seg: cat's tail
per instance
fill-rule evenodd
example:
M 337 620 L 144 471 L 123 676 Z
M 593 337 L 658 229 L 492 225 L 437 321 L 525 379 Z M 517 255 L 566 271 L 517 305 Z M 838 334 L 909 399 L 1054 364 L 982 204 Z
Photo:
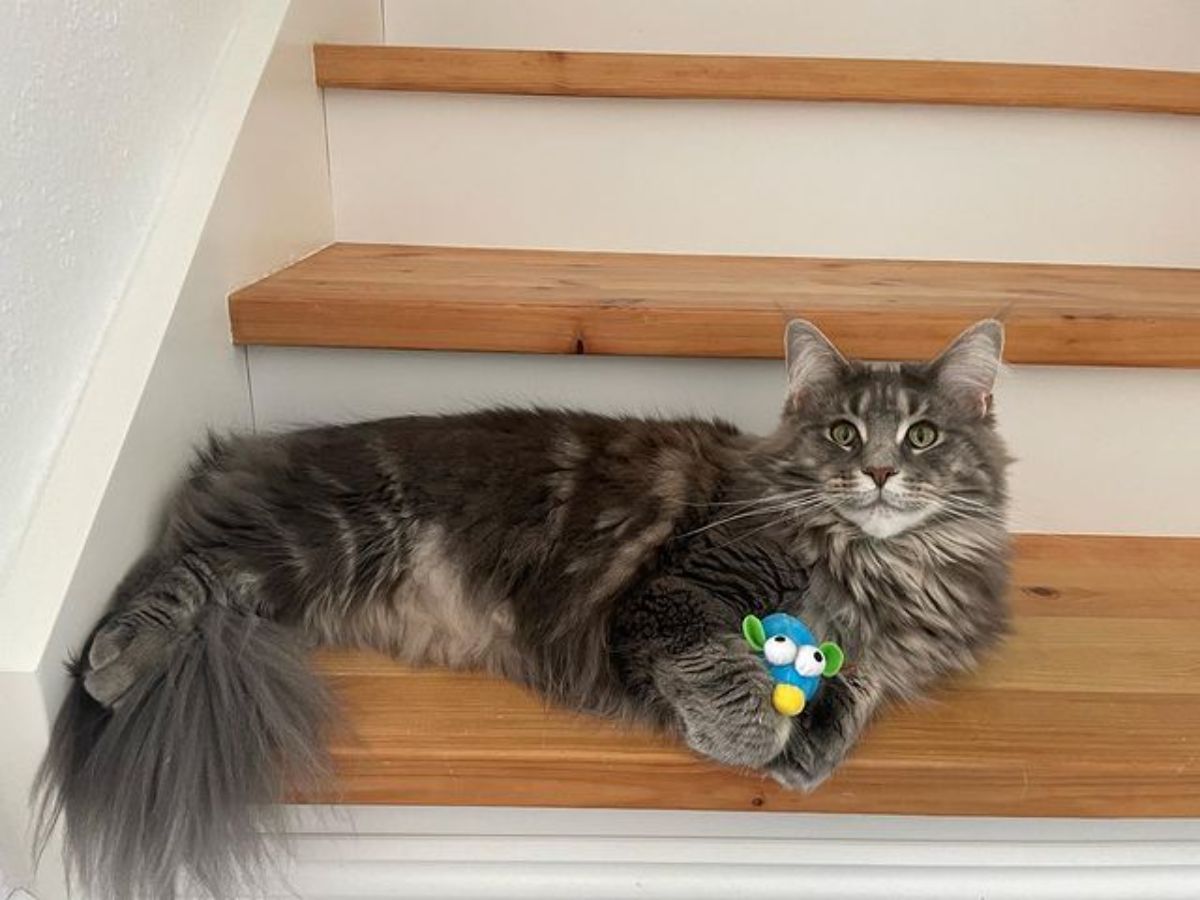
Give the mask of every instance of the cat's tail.
M 60 816 L 63 821 L 65 863 L 93 896 L 108 898 L 173 898 L 183 885 L 219 896 L 261 874 L 284 790 L 325 773 L 324 741 L 331 708 L 325 687 L 308 667 L 306 650 L 291 629 L 226 603 L 227 597 L 208 597 L 181 621 L 164 617 L 157 597 L 142 592 L 96 628 L 80 660 L 71 662 L 72 685 L 54 725 L 50 746 L 34 787 L 39 806 L 36 842 L 42 848 Z M 135 677 L 125 678 L 113 700 L 101 674 L 126 656 Z

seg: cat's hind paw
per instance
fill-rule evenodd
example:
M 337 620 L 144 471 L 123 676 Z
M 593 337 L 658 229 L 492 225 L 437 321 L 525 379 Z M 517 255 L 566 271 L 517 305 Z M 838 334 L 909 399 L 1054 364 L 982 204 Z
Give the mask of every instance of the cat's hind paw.
M 150 624 L 140 621 L 142 614 L 137 610 L 108 619 L 94 634 L 81 667 L 82 686 L 92 698 L 107 708 L 112 708 L 146 675 L 159 667 L 166 656 L 173 636 L 173 630 L 162 625 L 155 619 Z

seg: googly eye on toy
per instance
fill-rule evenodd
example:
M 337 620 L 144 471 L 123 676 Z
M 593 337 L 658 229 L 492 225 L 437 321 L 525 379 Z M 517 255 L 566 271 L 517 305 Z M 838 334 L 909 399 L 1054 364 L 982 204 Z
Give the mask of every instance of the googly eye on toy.
M 798 649 L 794 641 L 784 635 L 780 634 L 767 639 L 762 649 L 766 661 L 773 666 L 786 666 L 797 660 Z

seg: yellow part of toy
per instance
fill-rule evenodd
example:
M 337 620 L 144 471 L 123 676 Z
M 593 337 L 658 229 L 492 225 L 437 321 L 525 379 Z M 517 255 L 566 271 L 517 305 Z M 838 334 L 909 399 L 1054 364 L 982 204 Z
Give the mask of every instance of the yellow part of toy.
M 790 717 L 798 715 L 805 707 L 805 695 L 798 687 L 783 683 L 775 684 L 772 695 L 772 700 L 775 710 L 782 715 Z

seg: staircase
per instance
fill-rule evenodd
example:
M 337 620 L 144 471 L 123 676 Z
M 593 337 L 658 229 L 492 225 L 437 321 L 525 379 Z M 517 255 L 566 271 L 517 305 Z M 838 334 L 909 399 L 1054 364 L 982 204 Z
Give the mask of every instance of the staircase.
M 795 315 L 813 319 L 850 353 L 872 359 L 924 358 L 970 321 L 991 314 L 1006 321 L 1012 371 L 999 390 L 1001 419 L 1020 462 L 1016 475 L 1016 633 L 995 659 L 926 702 L 888 712 L 833 781 L 808 797 L 702 762 L 663 739 L 550 709 L 514 686 L 466 674 L 410 671 L 364 653 L 323 653 L 319 663 L 345 702 L 352 736 L 334 744 L 339 779 L 322 802 L 1026 816 L 1200 817 L 1200 524 L 1193 466 L 1200 453 L 1200 254 L 1194 211 L 1200 208 L 1200 72 L 1002 63 L 318 44 L 314 70 L 324 88 L 337 242 L 230 295 L 232 339 L 246 346 L 259 426 L 433 409 L 496 399 L 546 399 L 609 408 L 641 404 L 718 411 L 750 427 L 768 427 L 779 393 L 778 358 L 784 322 Z

